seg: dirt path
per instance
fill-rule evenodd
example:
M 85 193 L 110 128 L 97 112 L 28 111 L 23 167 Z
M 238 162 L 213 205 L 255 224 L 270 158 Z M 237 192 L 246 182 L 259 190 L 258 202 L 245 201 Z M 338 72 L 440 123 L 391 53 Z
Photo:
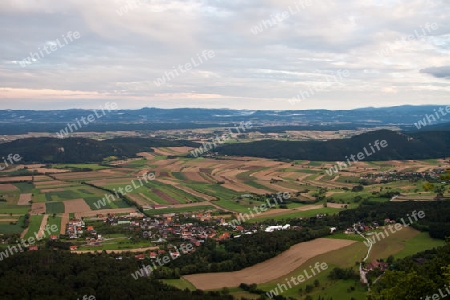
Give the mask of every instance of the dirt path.
M 22 240 L 27 233 L 29 228 L 27 228 L 21 233 L 20 237 Z
M 219 289 L 225 287 L 234 287 L 238 286 L 242 283 L 252 284 L 253 283 L 259 284 L 271 281 L 290 273 L 301 266 L 308 260 L 318 255 L 322 254 L 348 246 L 356 242 L 355 241 L 321 238 L 315 240 L 294 245 L 290 249 L 275 257 L 266 261 L 240 271 L 232 272 L 209 273 L 201 274 L 187 275 L 183 277 L 192 283 L 197 289 L 207 290 L 214 289 Z
M 49 215 L 47 214 L 45 215 L 44 215 L 42 220 L 41 223 L 40 228 L 37 234 L 37 239 L 41 239 L 41 238 L 44 234 L 45 226 L 46 226 Z
M 69 214 L 67 213 L 63 213 L 61 217 L 61 221 L 60 234 L 66 234 L 66 225 L 68 224 L 69 220 Z

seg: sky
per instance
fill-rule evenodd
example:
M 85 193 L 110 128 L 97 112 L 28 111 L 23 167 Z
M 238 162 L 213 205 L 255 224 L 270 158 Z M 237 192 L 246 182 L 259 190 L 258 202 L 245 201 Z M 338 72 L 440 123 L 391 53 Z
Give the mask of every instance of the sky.
M 450 104 L 450 0 L 246 0 L 3 0 L 0 9 L 0 109 L 42 109 L 97 108 L 114 101 L 119 109 L 194 107 L 268 110 L 343 109 L 405 105 Z

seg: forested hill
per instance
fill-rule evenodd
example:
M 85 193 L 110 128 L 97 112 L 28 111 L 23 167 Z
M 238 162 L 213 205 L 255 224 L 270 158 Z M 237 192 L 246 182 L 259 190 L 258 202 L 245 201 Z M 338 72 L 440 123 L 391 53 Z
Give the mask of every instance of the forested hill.
M 12 141 L 8 143 L 0 144 L 0 154 L 3 156 L 10 154 L 18 154 L 23 158 L 20 162 L 57 163 L 77 163 L 100 162 L 105 158 L 111 156 L 115 156 L 119 158 L 135 157 L 137 152 L 153 152 L 152 147 L 167 147 L 186 146 L 197 147 L 198 144 L 188 141 L 179 141 L 156 139 L 132 138 L 119 138 L 101 141 L 83 138 L 67 138 L 63 139 L 53 138 L 30 138 Z
M 93 296 L 98 300 L 125 300 L 132 299 L 136 300 L 159 299 L 184 300 L 206 300 L 210 299 L 223 300 L 233 300 L 232 296 L 222 295 L 218 292 L 211 292 L 180 290 L 162 283 L 154 279 L 141 278 L 136 280 L 130 275 L 143 267 L 131 256 L 126 254 L 123 261 L 116 260 L 112 257 L 104 254 L 90 254 L 78 255 L 63 251 L 54 251 L 46 249 L 38 251 L 27 251 L 23 253 L 18 253 L 0 262 L 0 300 L 33 299 L 64 300 L 82 299 L 84 295 Z
M 443 131 L 433 132 L 420 132 L 408 134 L 386 130 L 380 130 L 362 134 L 348 139 L 333 140 L 325 141 L 288 141 L 266 140 L 248 143 L 230 144 L 222 146 L 216 150 L 222 155 L 237 156 L 250 156 L 277 159 L 305 160 L 328 161 L 346 161 L 345 156 L 350 157 L 351 154 L 356 155 L 360 152 L 364 152 L 364 146 L 369 153 L 374 153 L 369 156 L 365 155 L 365 161 L 421 159 L 440 158 L 450 156 L 450 132 Z M 376 140 L 386 140 L 388 146 L 379 150 L 375 148 L 376 152 L 370 151 L 369 142 L 373 145 Z

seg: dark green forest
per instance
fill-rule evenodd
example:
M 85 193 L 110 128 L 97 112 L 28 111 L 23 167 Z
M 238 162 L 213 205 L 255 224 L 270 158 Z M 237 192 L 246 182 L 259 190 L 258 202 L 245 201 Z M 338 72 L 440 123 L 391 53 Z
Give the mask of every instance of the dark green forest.
M 379 150 L 375 148 L 375 153 L 365 157 L 366 161 L 400 160 L 419 159 L 442 158 L 450 156 L 450 132 L 445 131 L 427 132 L 420 132 L 407 134 L 386 130 L 379 130 L 355 136 L 348 139 L 341 139 L 325 141 L 288 141 L 266 140 L 247 143 L 243 143 L 227 144 L 216 149 L 221 155 L 238 156 L 250 156 L 284 160 L 340 161 L 345 161 L 346 156 L 350 157 L 351 154 L 356 155 L 360 152 L 364 152 L 364 146 L 371 153 L 369 142 L 373 145 L 376 140 L 386 140 L 388 146 Z
M 152 147 L 168 147 L 187 146 L 196 147 L 199 145 L 191 141 L 138 138 L 119 138 L 101 141 L 83 138 L 66 138 L 62 139 L 56 138 L 30 138 L 12 141 L 8 143 L 0 144 L 0 153 L 7 154 L 18 154 L 23 158 L 20 162 L 55 163 L 88 163 L 93 162 L 98 163 L 108 156 L 115 156 L 122 158 L 136 157 L 136 153 L 141 152 L 153 152 Z
M 450 235 L 450 206 L 448 201 L 421 202 L 413 201 L 407 201 L 405 202 L 398 202 L 376 203 L 366 202 L 356 209 L 345 210 L 339 213 L 339 225 L 342 227 L 348 227 L 357 222 L 362 221 L 368 224 L 377 221 L 380 225 L 384 225 L 384 220 L 387 218 L 401 223 L 402 217 L 406 223 L 410 223 L 408 219 L 407 214 L 411 215 L 412 211 L 424 211 L 425 217 L 416 221 L 412 218 L 414 222 L 411 226 L 417 230 L 429 232 L 430 237 L 442 239 Z
M 216 241 L 210 239 L 206 241 L 204 246 L 197 248 L 193 254 L 189 255 L 183 255 L 170 263 L 167 268 L 159 269 L 153 272 L 156 278 L 177 278 L 181 275 L 211 272 L 222 272 L 237 271 L 267 260 L 289 249 L 292 245 L 328 235 L 330 231 L 328 227 L 322 226 L 313 230 L 307 228 L 300 231 L 295 230 L 279 231 L 271 233 L 259 232 L 255 234 L 233 239 L 227 240 L 221 243 L 216 243 Z M 151 261 L 149 258 L 145 263 L 149 265 Z
M 182 291 L 152 279 L 145 279 L 135 280 L 130 274 L 140 267 L 133 258 L 126 259 L 120 261 L 106 254 L 92 254 L 78 255 L 63 251 L 41 250 L 16 254 L 0 262 L 0 300 L 25 300 L 29 299 L 48 300 L 81 299 L 85 295 L 93 295 L 98 300 L 127 300 L 131 299 L 140 300 L 155 299 L 187 300 L 191 299 L 199 300 L 206 299 L 231 300 L 233 297 L 214 292 L 208 293 L 201 291 L 190 292 L 186 290 Z
M 445 286 L 450 283 L 449 269 L 450 263 L 450 245 L 448 241 L 446 245 L 436 249 L 424 251 L 411 256 L 393 261 L 390 268 L 372 288 L 368 298 L 370 300 L 395 300 L 399 299 L 406 300 L 429 299 L 443 299 L 432 297 L 435 293 L 439 295 L 439 288 L 446 294 Z
M 364 159 L 368 161 L 443 158 L 450 156 L 450 132 L 446 131 L 432 132 L 422 132 L 407 134 L 385 130 L 380 130 L 362 134 L 348 139 L 344 139 L 325 141 L 282 141 L 266 140 L 248 143 L 240 143 L 223 145 L 215 149 L 222 155 L 249 156 L 288 160 L 345 161 L 345 156 L 356 155 L 360 152 L 364 152 L 364 147 L 372 154 Z M 182 146 L 199 147 L 198 143 L 182 140 L 170 140 L 151 138 L 118 138 L 101 141 L 83 138 L 28 138 L 0 144 L 0 153 L 7 153 L 20 154 L 23 158 L 22 162 L 49 163 L 77 163 L 100 162 L 108 156 L 116 156 L 120 158 L 135 157 L 136 153 L 144 151 L 152 152 L 152 147 L 171 147 Z M 374 152 L 370 151 L 369 143 L 373 144 L 375 140 L 386 140 L 388 146 Z

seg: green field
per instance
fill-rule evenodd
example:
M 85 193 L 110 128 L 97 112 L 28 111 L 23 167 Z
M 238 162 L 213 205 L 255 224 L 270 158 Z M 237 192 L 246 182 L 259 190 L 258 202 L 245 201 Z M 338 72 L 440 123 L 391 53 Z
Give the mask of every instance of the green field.
M 161 280 L 162 282 L 172 286 L 174 286 L 182 290 L 188 289 L 188 290 L 192 291 L 196 290 L 195 286 L 193 285 L 188 281 L 182 278 L 178 279 L 165 279 Z
M 37 234 L 39 231 L 40 227 L 43 217 L 43 215 L 32 215 L 30 221 L 29 227 L 28 228 L 28 232 L 25 234 L 24 239 L 28 239 L 30 237 L 36 238 L 35 233 Z
M 16 224 L 12 225 L 8 223 L 0 223 L 0 233 L 5 234 L 20 233 L 25 229 L 22 227 L 24 224 L 25 216 L 21 216 L 17 222 Z
M 58 216 L 52 217 L 54 216 L 49 216 L 47 222 L 47 224 L 51 227 L 52 225 L 56 225 L 58 227 L 58 231 L 54 233 L 58 236 L 61 228 L 61 217 L 57 215 Z
M 26 206 L 10 205 L 3 203 L 0 202 L 0 214 L 10 214 L 8 213 L 17 214 L 21 214 L 25 215 L 30 209 L 30 206 Z
M 99 196 L 101 195 L 100 191 L 97 190 L 91 187 L 83 185 L 79 185 L 77 186 L 65 188 L 65 190 L 63 191 L 47 192 L 45 195 L 47 201 L 59 201 L 70 200 L 80 198 L 87 198 L 95 196 Z
M 21 193 L 33 193 L 33 191 L 35 188 L 33 184 L 32 183 L 28 183 L 23 182 L 19 183 L 16 183 L 12 184 L 19 188 L 19 189 Z
M 117 199 L 113 201 L 108 202 L 105 198 L 105 204 L 103 207 L 103 203 L 98 203 L 98 201 L 102 199 L 98 197 L 85 197 L 84 199 L 85 201 L 89 206 L 92 210 L 105 209 L 123 208 L 127 208 L 130 207 L 126 202 L 121 199 Z M 98 209 L 94 204 L 101 205 Z
M 84 168 L 88 168 L 94 170 L 108 169 L 111 167 L 95 164 L 54 164 L 53 163 L 52 168 L 61 169 L 69 169 Z
M 65 212 L 65 208 L 64 203 L 60 202 L 54 202 L 50 203 L 46 203 L 46 213 L 49 214 L 59 213 L 63 213 Z
M 427 250 L 432 248 L 442 246 L 446 244 L 443 240 L 435 239 L 431 238 L 427 232 L 421 232 L 412 238 L 406 241 L 405 246 L 406 248 L 394 255 L 395 258 L 401 258 L 412 255 L 419 252 Z

